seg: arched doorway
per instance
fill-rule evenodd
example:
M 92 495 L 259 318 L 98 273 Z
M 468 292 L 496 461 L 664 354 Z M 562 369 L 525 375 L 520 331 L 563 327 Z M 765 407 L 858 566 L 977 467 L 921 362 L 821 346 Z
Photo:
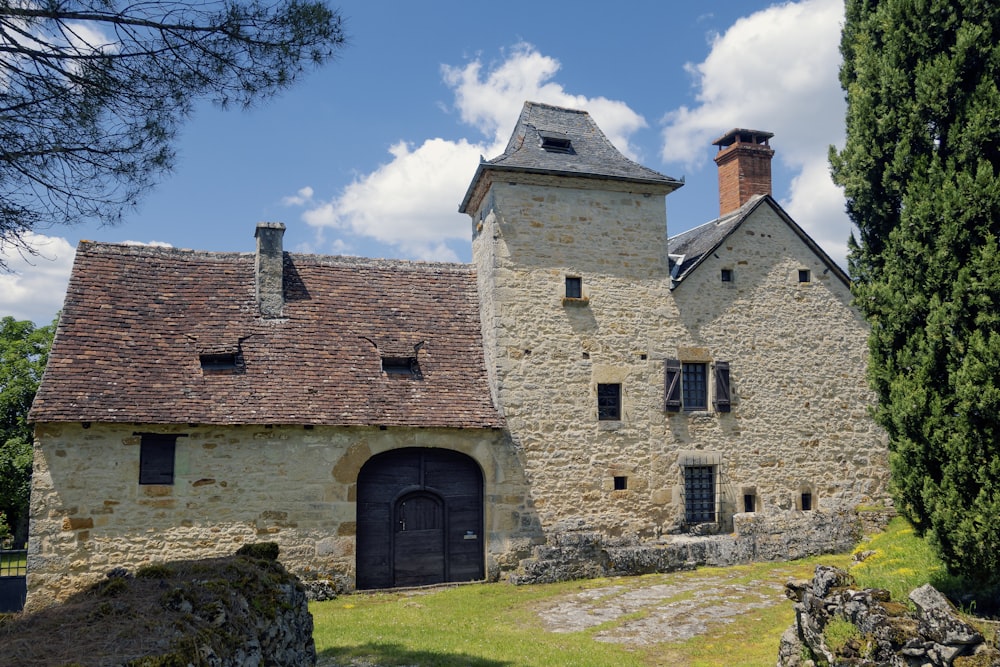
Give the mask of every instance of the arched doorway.
M 483 477 L 478 464 L 468 456 L 451 450 L 423 448 L 404 448 L 373 456 L 359 471 L 357 490 L 357 588 L 363 589 L 426 585 L 447 582 L 480 580 L 484 577 L 483 502 Z

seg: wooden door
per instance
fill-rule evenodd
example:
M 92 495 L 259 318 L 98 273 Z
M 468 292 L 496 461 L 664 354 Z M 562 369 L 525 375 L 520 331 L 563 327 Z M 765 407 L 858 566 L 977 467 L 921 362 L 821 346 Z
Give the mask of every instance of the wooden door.
M 437 496 L 424 491 L 419 491 L 402 496 L 396 503 L 395 512 L 396 519 L 393 546 L 393 577 L 395 586 L 418 586 L 445 582 L 445 561 L 446 551 L 443 501 Z
M 478 464 L 468 456 L 450 450 L 430 448 L 404 448 L 373 456 L 360 470 L 357 487 L 357 515 L 356 584 L 358 589 L 386 588 L 446 582 L 479 580 L 485 577 L 483 526 L 483 476 Z

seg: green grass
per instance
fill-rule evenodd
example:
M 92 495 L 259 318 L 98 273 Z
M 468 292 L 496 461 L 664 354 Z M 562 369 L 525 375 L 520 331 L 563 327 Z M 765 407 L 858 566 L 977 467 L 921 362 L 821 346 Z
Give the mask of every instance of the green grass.
M 950 575 L 927 541 L 916 535 L 911 525 L 904 518 L 898 517 L 892 520 L 885 531 L 870 538 L 858 545 L 853 553 L 868 551 L 875 552 L 849 570 L 860 587 L 885 589 L 890 591 L 893 600 L 906 603 L 910 591 L 924 584 L 929 583 L 946 594 L 957 596 L 969 587 L 960 579 Z
M 897 517 L 883 532 L 862 542 L 854 552 L 873 551 L 872 555 L 852 567 L 850 554 L 806 559 L 789 563 L 759 563 L 728 568 L 705 568 L 687 572 L 531 586 L 500 584 L 469 585 L 417 593 L 405 592 L 354 595 L 310 605 L 315 621 L 314 637 L 319 655 L 327 665 L 366 664 L 431 667 L 581 667 L 669 665 L 677 667 L 771 667 L 775 663 L 781 635 L 794 619 L 793 603 L 784 599 L 770 606 L 750 610 L 728 622 L 711 623 L 708 631 L 684 640 L 649 645 L 608 643 L 597 640 L 597 633 L 654 612 L 657 605 L 697 598 L 699 589 L 686 591 L 583 631 L 559 633 L 544 630 L 538 610 L 549 603 L 590 589 L 614 586 L 630 589 L 706 579 L 705 590 L 738 583 L 747 586 L 747 601 L 759 593 L 753 582 L 769 582 L 782 585 L 790 579 L 810 579 L 818 563 L 848 569 L 860 587 L 888 589 L 896 602 L 908 603 L 909 591 L 927 582 L 951 596 L 959 596 L 970 588 L 948 573 L 927 542 L 916 535 L 906 521 Z M 609 590 L 608 598 L 620 594 Z
M 810 578 L 818 562 L 846 566 L 850 556 L 844 555 L 786 563 L 766 563 L 728 568 L 706 568 L 690 572 L 530 586 L 503 584 L 469 585 L 418 593 L 357 594 L 311 605 L 315 625 L 314 636 L 318 653 L 328 664 L 351 665 L 353 659 L 381 665 L 419 665 L 423 667 L 566 667 L 663 665 L 688 666 L 772 667 L 781 635 L 795 616 L 790 602 L 782 598 L 768 608 L 754 609 L 728 623 L 713 624 L 710 632 L 682 641 L 642 646 L 597 641 L 596 633 L 648 613 L 647 608 L 578 632 L 555 633 L 544 630 L 537 609 L 552 601 L 590 589 L 614 585 L 630 589 L 706 577 L 727 584 L 747 584 L 762 580 L 782 585 L 791 578 Z M 686 592 L 658 603 L 687 599 L 696 594 Z

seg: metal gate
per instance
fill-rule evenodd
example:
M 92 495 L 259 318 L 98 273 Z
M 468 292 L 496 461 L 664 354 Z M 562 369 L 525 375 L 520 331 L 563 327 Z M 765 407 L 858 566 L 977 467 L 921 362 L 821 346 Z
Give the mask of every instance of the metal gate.
M 26 595 L 26 550 L 0 550 L 0 613 L 11 613 L 23 611 Z

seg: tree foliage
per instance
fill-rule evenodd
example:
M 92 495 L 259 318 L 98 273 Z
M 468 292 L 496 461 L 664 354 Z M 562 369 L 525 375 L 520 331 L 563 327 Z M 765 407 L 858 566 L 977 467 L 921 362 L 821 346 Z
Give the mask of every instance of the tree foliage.
M 95 219 L 114 224 L 173 162 L 172 139 L 199 99 L 209 99 L 218 104 L 249 106 L 288 86 L 308 67 L 328 61 L 345 42 L 340 15 L 320 1 L 282 0 L 278 3 L 232 0 L 118 2 L 114 0 L 0 0 L 0 243 L 31 251 L 25 244 L 25 233 L 41 225 Z
M 878 397 L 877 419 L 889 434 L 893 491 L 899 510 L 932 539 L 950 570 L 987 583 L 1000 583 L 1000 255 L 997 250 L 1000 225 L 1000 5 L 990 0 L 847 0 L 842 46 L 841 82 L 847 94 L 847 142 L 841 153 L 831 152 L 835 180 L 845 188 L 849 213 L 860 233 L 852 239 L 850 258 L 856 303 L 870 322 L 870 378 Z
M 29 321 L 18 321 L 11 317 L 5 317 L 0 322 L 0 515 L 6 515 L 16 537 L 23 540 L 26 535 L 33 450 L 33 433 L 28 421 L 28 413 L 42 377 L 54 334 L 55 323 L 39 328 Z

